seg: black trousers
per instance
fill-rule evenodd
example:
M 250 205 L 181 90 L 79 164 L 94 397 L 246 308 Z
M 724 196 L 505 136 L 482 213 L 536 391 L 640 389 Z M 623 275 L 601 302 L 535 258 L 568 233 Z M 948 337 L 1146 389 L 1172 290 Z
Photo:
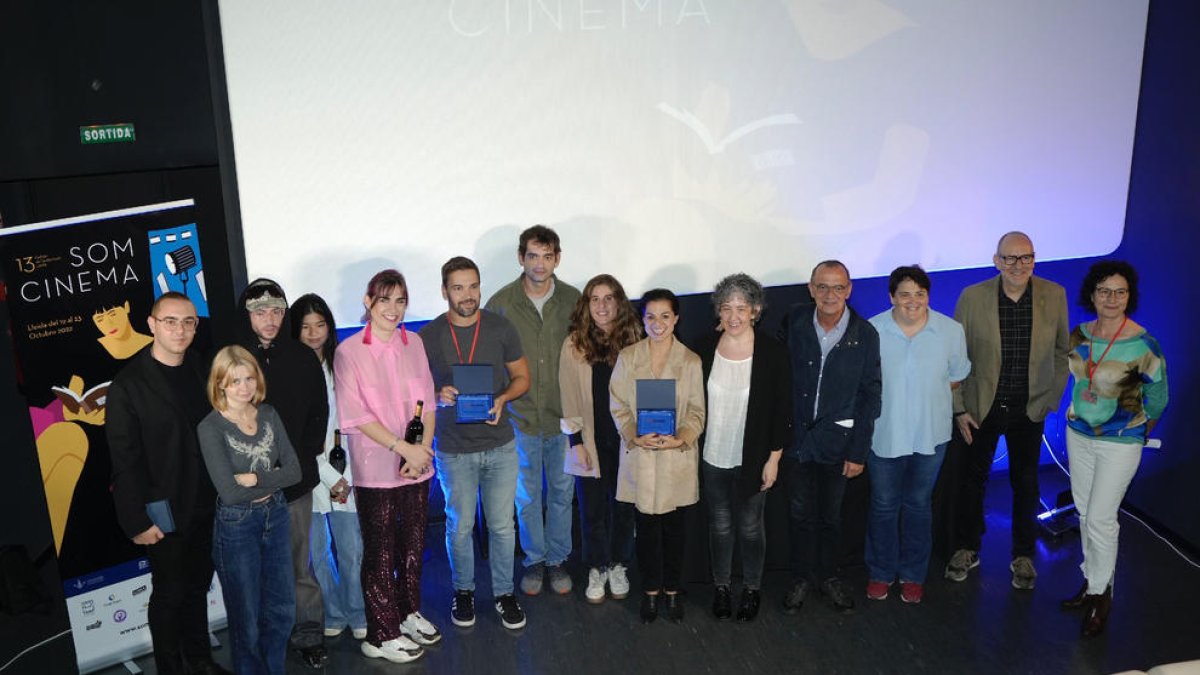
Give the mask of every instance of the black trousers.
M 653 515 L 636 511 L 636 543 L 639 571 L 644 592 L 655 592 L 661 590 L 674 593 L 680 590 L 686 537 L 686 512 L 689 507 L 682 507 L 668 513 Z
M 781 471 L 789 502 L 789 523 L 790 557 L 793 581 L 797 582 L 806 580 L 820 582 L 836 576 L 841 551 L 839 543 L 842 525 L 842 506 L 847 480 L 843 474 L 844 462 L 826 464 L 810 461 L 801 461 L 785 456 L 781 463 Z
M 980 550 L 982 536 L 985 530 L 983 505 L 987 480 L 991 472 L 999 436 L 1005 436 L 1009 465 L 1009 477 L 1013 495 L 1012 508 L 1012 556 L 1034 556 L 1037 531 L 1036 517 L 1039 510 L 1038 468 L 1045 421 L 1033 422 L 1026 416 L 1024 404 L 1011 406 L 996 402 L 973 435 L 973 442 L 968 446 L 955 429 L 950 451 L 960 453 L 959 496 L 955 517 L 956 523 L 955 549 Z
M 618 469 L 618 448 L 598 446 L 598 455 L 600 478 L 580 476 L 576 478 L 580 520 L 582 527 L 582 560 L 588 568 L 604 569 L 612 564 L 628 565 L 633 553 L 635 510 L 632 504 L 615 500 Z
M 148 618 L 157 671 L 164 675 L 184 674 L 192 664 L 211 661 L 207 611 L 207 594 L 214 572 L 212 545 L 213 515 L 209 513 L 195 517 L 188 527 L 166 535 L 158 542 L 145 548 L 150 565 L 152 588 L 148 610 Z

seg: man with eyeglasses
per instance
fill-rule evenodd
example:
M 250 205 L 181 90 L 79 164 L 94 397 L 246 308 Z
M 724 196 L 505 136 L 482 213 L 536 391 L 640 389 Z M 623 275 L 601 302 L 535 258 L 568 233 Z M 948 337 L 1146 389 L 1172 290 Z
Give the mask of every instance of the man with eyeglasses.
M 245 311 L 245 322 L 240 325 L 239 343 L 256 356 L 264 375 L 267 394 L 265 401 L 277 410 L 300 463 L 302 475 L 300 482 L 283 490 L 288 503 L 292 562 L 295 576 L 296 620 L 289 642 L 305 665 L 315 670 L 324 667 L 328 659 L 324 641 L 324 612 L 321 591 L 309 564 L 309 536 L 312 514 L 312 490 L 319 481 L 317 457 L 323 453 L 329 412 L 325 380 L 321 364 L 312 350 L 291 338 L 292 333 L 288 325 L 286 297 L 281 287 L 271 279 L 257 279 L 249 284 L 237 302 Z
M 137 353 L 114 379 L 108 391 L 106 431 L 112 465 L 112 493 L 119 524 L 134 543 L 144 546 L 150 565 L 153 587 L 147 612 L 157 672 L 165 674 L 186 673 L 229 673 L 213 662 L 208 634 L 207 593 L 213 577 L 212 542 L 215 492 L 200 455 L 196 426 L 211 409 L 205 394 L 205 375 L 200 358 L 190 350 L 199 323 L 193 302 L 178 292 L 168 292 L 156 299 L 147 322 L 154 341 Z M 162 517 L 158 513 L 170 513 L 174 528 Z M 148 504 L 159 504 L 152 519 Z
M 852 611 L 854 602 L 837 575 L 843 499 L 847 481 L 861 474 L 869 451 L 875 422 L 881 411 L 881 373 L 879 337 L 875 328 L 846 304 L 853 290 L 847 267 L 837 260 L 821 261 L 812 272 L 808 288 L 815 304 L 796 305 L 785 318 L 782 335 L 791 355 L 795 426 L 792 446 L 785 449 L 780 471 L 789 499 L 790 564 L 794 583 L 782 602 L 784 613 L 794 614 L 801 608 L 811 589 L 817 588 L 837 611 Z
M 1022 232 L 1009 232 L 1000 238 L 993 260 L 999 275 L 964 289 L 956 303 L 955 318 L 964 327 L 972 372 L 954 392 L 955 433 L 948 452 L 948 466 L 959 468 L 956 476 L 951 469 L 943 480 L 952 482 L 949 492 L 958 491 L 954 513 L 953 554 L 945 570 L 945 578 L 962 582 L 978 564 L 984 524 L 983 505 L 986 480 L 990 474 L 999 437 L 1005 436 L 1013 494 L 1011 564 L 1012 586 L 1020 591 L 1034 589 L 1037 575 L 1033 562 L 1039 505 L 1038 468 L 1045 416 L 1058 408 L 1068 376 L 1067 362 L 1069 329 L 1065 289 L 1059 285 L 1033 275 L 1035 252 L 1030 238 Z

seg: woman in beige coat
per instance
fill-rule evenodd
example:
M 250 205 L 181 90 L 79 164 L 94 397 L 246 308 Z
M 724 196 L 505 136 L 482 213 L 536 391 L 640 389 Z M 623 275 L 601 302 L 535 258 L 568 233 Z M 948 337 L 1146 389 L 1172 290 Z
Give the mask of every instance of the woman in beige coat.
M 594 604 L 604 602 L 606 585 L 613 599 L 624 599 L 630 590 L 626 570 L 633 553 L 634 535 L 634 510 L 632 504 L 615 501 L 620 439 L 610 411 L 609 383 L 619 351 L 642 338 L 640 321 L 621 284 L 610 275 L 601 274 L 588 281 L 572 314 L 569 332 L 561 351 L 559 374 L 562 409 L 561 427 L 571 449 L 564 457 L 564 472 L 575 476 L 582 529 L 582 557 L 589 570 L 585 599 Z
M 704 428 L 705 410 L 701 359 L 673 337 L 680 303 L 674 294 L 662 288 L 644 294 L 641 316 L 648 337 L 620 351 L 610 382 L 611 412 L 622 442 L 618 475 L 617 500 L 635 505 L 638 561 L 644 592 L 640 613 L 643 622 L 649 623 L 657 618 L 659 592 L 665 592 L 668 617 L 675 622 L 683 620 L 683 605 L 679 596 L 685 541 L 685 509 L 699 500 L 697 440 Z M 636 386 L 638 379 L 675 379 L 675 434 L 637 434 Z

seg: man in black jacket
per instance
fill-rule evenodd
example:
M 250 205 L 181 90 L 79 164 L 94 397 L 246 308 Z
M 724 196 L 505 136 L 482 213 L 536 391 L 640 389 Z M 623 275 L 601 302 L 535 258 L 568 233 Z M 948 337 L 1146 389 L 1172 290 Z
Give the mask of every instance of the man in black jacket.
M 229 672 L 213 663 L 208 635 L 207 592 L 213 578 L 212 531 L 216 495 L 200 455 L 196 426 L 211 409 L 205 394 L 205 377 L 200 359 L 189 350 L 199 323 L 193 303 L 180 293 L 166 292 L 153 304 L 148 322 L 154 341 L 138 353 L 114 379 L 108 391 L 106 432 L 112 463 L 112 492 L 119 524 L 134 543 L 145 546 L 153 582 L 148 614 L 157 672 L 165 674 Z M 151 520 L 146 504 L 164 502 L 172 516 L 174 529 L 163 519 Z
M 811 584 L 816 583 L 835 609 L 849 612 L 855 605 L 836 574 L 843 497 L 847 480 L 862 474 L 881 404 L 881 379 L 879 341 L 876 329 L 846 304 L 853 288 L 846 266 L 838 261 L 825 261 L 814 267 L 808 287 L 816 304 L 795 306 L 785 320 L 783 334 L 792 358 L 795 422 L 794 441 L 784 454 L 781 473 L 789 498 L 789 524 L 793 586 L 782 602 L 785 613 L 793 614 L 801 608 Z
M 257 279 L 249 284 L 238 299 L 238 306 L 245 310 L 245 322 L 239 326 L 239 343 L 255 355 L 264 373 L 267 394 L 265 401 L 276 409 L 299 459 L 302 475 L 300 482 L 284 490 L 290 514 L 291 551 L 296 583 L 296 621 L 290 640 L 291 646 L 298 651 L 302 661 L 311 668 L 322 668 L 328 660 L 324 642 L 324 620 L 321 590 L 309 565 L 309 533 L 312 517 L 312 491 L 319 481 L 316 458 L 323 452 L 329 412 L 325 381 L 318 358 L 312 350 L 292 339 L 287 322 L 287 301 L 282 289 L 277 283 L 268 279 Z

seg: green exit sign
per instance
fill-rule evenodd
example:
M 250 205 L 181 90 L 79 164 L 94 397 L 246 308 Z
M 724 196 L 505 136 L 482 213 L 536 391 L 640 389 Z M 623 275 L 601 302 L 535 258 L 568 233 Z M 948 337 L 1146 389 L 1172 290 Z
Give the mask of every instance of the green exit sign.
M 82 145 L 107 143 L 134 142 L 135 138 L 134 124 L 124 124 L 95 125 L 79 127 L 80 141 Z

